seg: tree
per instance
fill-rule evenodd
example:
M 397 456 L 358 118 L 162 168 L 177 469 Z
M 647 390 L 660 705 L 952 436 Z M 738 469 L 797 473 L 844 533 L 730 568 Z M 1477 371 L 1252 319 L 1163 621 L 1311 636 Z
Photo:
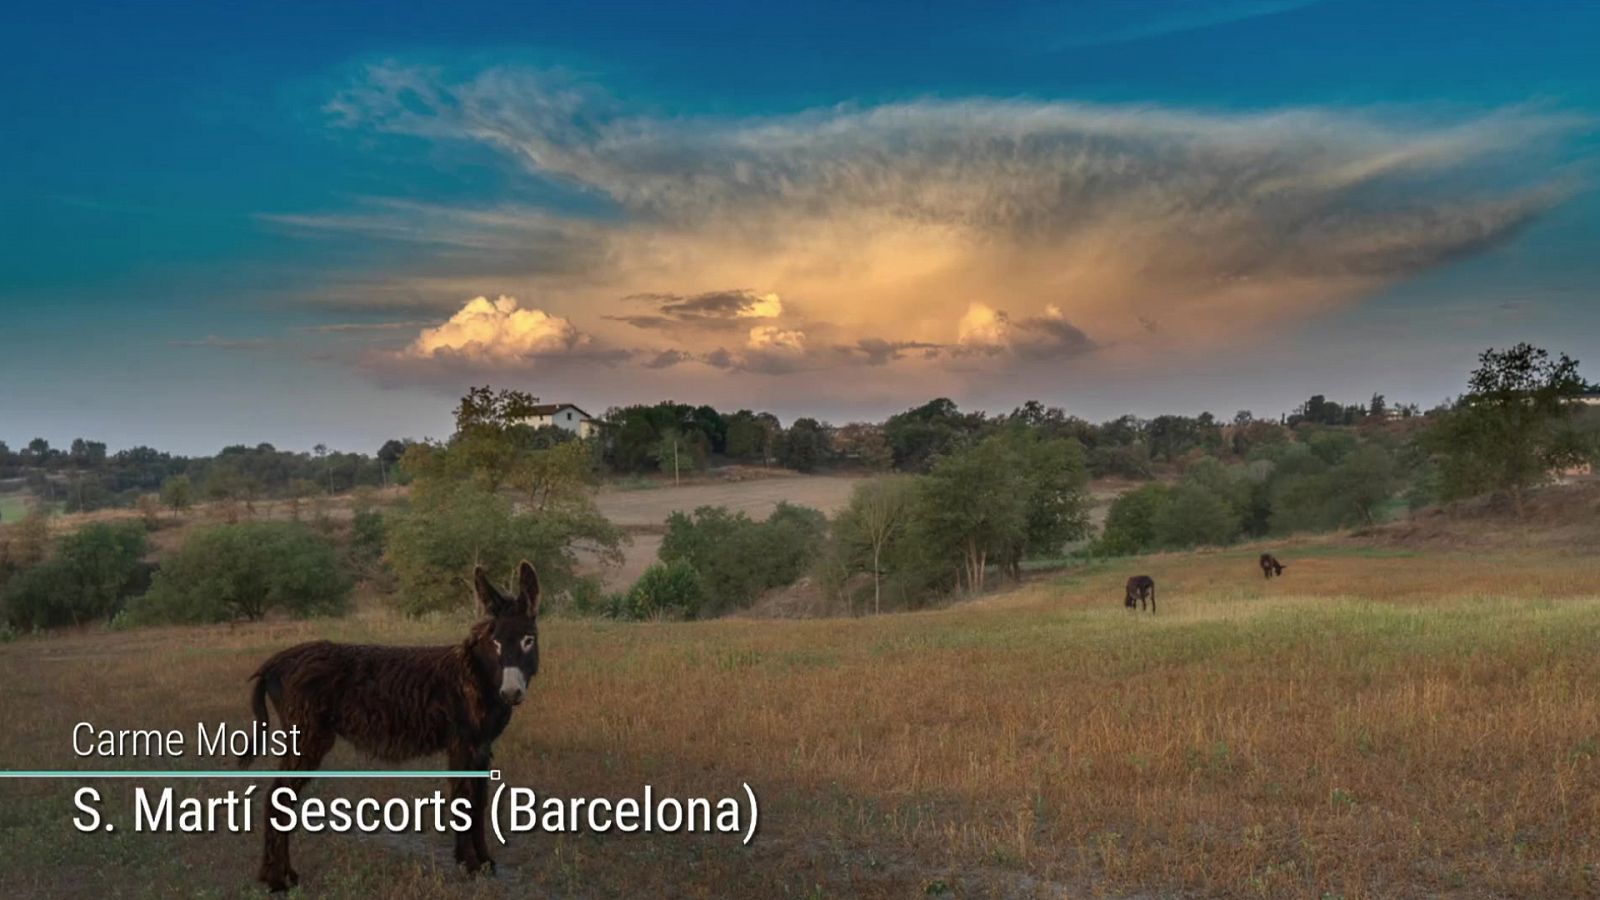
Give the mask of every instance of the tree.
M 835 454 L 842 458 L 855 460 L 874 470 L 883 471 L 892 468 L 894 460 L 893 454 L 881 426 L 871 423 L 848 423 L 835 430 L 832 439 L 832 447 Z
M 172 510 L 175 515 L 191 507 L 193 497 L 193 486 L 187 475 L 173 475 L 164 480 L 161 485 L 160 492 L 161 501 Z
M 774 436 L 782 432 L 777 418 L 769 413 L 754 413 L 749 410 L 741 410 L 727 418 L 725 453 L 734 459 L 759 459 L 766 464 L 774 448 Z
M 1348 455 L 1329 474 L 1329 493 L 1338 506 L 1339 525 L 1355 521 L 1368 525 L 1376 523 L 1378 509 L 1395 493 L 1396 465 L 1393 455 L 1380 445 L 1367 443 Z
M 1430 432 L 1430 440 L 1439 457 L 1444 493 L 1447 500 L 1491 491 L 1509 498 L 1518 516 L 1523 515 L 1526 491 L 1548 480 L 1554 470 L 1580 462 L 1588 454 L 1582 436 L 1568 424 L 1579 408 L 1573 401 L 1587 386 L 1578 373 L 1578 363 L 1564 354 L 1554 358 L 1545 350 L 1523 342 L 1505 351 L 1485 350 L 1469 379 L 1468 391 Z
M 384 442 L 377 452 L 376 457 L 380 465 L 380 479 L 385 486 L 387 486 L 391 472 L 398 466 L 407 449 L 409 442 L 398 439 L 391 439 Z
M 407 449 L 409 442 L 398 439 L 388 439 L 378 450 L 376 456 L 381 462 L 390 467 L 397 465 Z
M 1081 445 L 1074 439 L 1043 439 L 1036 430 L 1009 434 L 1007 440 L 1021 461 L 1016 474 L 1023 479 L 1026 499 L 1025 526 L 1021 538 L 1010 545 L 1007 566 L 1013 578 L 1020 581 L 1023 558 L 1058 554 L 1065 543 L 1085 537 L 1089 532 L 1088 474 Z
M 795 421 L 785 433 L 779 453 L 779 463 L 800 472 L 812 472 L 825 460 L 830 451 L 829 437 L 825 429 L 817 420 L 810 418 L 800 418 Z
M 863 547 L 870 560 L 873 588 L 874 613 L 881 613 L 882 599 L 883 564 L 886 551 L 908 529 L 917 499 L 918 485 L 911 476 L 887 476 L 857 483 L 847 506 L 840 514 L 835 524 L 835 531 L 840 540 Z
M 698 448 L 676 428 L 669 428 L 663 433 L 651 452 L 651 457 L 655 460 L 661 472 L 672 474 L 675 485 L 679 482 L 682 469 L 693 471 L 699 468 L 699 459 Z
M 947 398 L 937 398 L 923 405 L 892 416 L 884 423 L 884 434 L 893 452 L 896 467 L 904 471 L 927 471 L 938 457 L 948 454 L 972 442 L 986 425 L 981 414 L 962 414 L 955 403 Z
M 1179 455 L 1198 444 L 1200 440 L 1200 428 L 1196 420 L 1182 416 L 1162 415 L 1151 420 L 1145 431 L 1151 457 L 1163 457 L 1169 464 Z
M 392 517 L 388 524 L 385 557 L 395 571 L 400 588 L 397 602 L 402 611 L 413 615 L 468 606 L 472 597 L 465 586 L 475 564 L 495 571 L 508 570 L 523 558 L 534 563 L 549 594 L 570 593 L 579 579 L 580 552 L 607 564 L 620 564 L 623 534 L 590 506 L 519 511 L 507 496 L 486 491 L 469 481 L 420 481 L 414 489 L 410 508 Z
M 991 555 L 1002 557 L 1014 543 L 1023 540 L 1027 529 L 1028 493 L 1017 454 L 1001 439 L 991 439 L 939 460 L 924 480 L 918 506 L 918 525 L 930 547 L 958 562 L 958 583 L 971 593 L 983 590 L 985 573 Z

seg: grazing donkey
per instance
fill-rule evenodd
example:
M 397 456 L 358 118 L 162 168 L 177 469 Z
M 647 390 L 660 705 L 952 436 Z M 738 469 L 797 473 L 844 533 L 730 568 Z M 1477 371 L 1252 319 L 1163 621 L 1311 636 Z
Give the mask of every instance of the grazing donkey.
M 1155 582 L 1150 576 L 1144 575 L 1130 577 L 1126 583 L 1125 596 L 1125 607 L 1132 609 L 1139 609 L 1142 601 L 1147 601 L 1149 610 L 1154 614 L 1156 610 L 1156 601 Z
M 1259 564 L 1263 572 L 1264 577 L 1269 579 L 1276 575 L 1281 576 L 1285 567 L 1275 556 L 1270 553 L 1261 553 L 1259 560 Z
M 519 567 L 517 596 L 508 598 L 493 587 L 481 566 L 475 570 L 474 588 L 484 616 L 458 645 L 435 647 L 397 647 L 336 644 L 325 641 L 300 644 L 273 655 L 255 671 L 252 707 L 259 724 L 268 724 L 267 696 L 271 697 L 284 727 L 299 726 L 300 755 L 283 757 L 272 789 L 287 786 L 298 792 L 308 780 L 288 773 L 317 769 L 338 736 L 381 760 L 396 762 L 445 751 L 452 770 L 484 770 L 490 766 L 492 742 L 506 729 L 514 707 L 522 702 L 539 663 L 537 623 L 541 590 L 534 567 L 524 560 Z M 469 800 L 471 826 L 455 836 L 455 860 L 470 873 L 494 870 L 484 831 L 488 787 L 484 778 L 451 780 L 452 797 Z M 299 883 L 290 863 L 289 834 L 266 826 L 260 878 L 275 893 Z M 250 765 L 251 755 L 240 756 L 241 767 Z

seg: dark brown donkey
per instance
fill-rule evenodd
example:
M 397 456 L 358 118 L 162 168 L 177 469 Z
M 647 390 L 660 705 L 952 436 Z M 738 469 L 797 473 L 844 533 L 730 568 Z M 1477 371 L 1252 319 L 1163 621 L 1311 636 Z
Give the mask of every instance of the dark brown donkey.
M 1261 553 L 1259 560 L 1259 564 L 1263 572 L 1265 578 L 1269 579 L 1276 575 L 1281 576 L 1285 567 L 1275 556 L 1269 553 Z
M 1147 601 L 1149 609 L 1154 614 L 1156 609 L 1156 602 L 1155 581 L 1148 575 L 1137 575 L 1129 578 L 1126 584 L 1125 595 L 1125 607 L 1132 609 L 1139 609 L 1142 601 Z
M 338 736 L 378 759 L 395 762 L 444 751 L 452 770 L 486 770 L 490 764 L 492 743 L 508 725 L 514 707 L 522 702 L 539 663 L 537 623 L 541 591 L 534 567 L 525 561 L 519 565 L 516 597 L 503 596 L 490 582 L 481 566 L 475 570 L 474 588 L 483 615 L 460 644 L 437 647 L 388 647 L 309 642 L 272 655 L 255 673 L 251 708 L 263 727 L 268 721 L 267 696 L 272 698 L 283 727 L 298 726 L 300 755 L 283 757 L 279 768 L 290 772 L 316 770 Z M 456 834 L 455 859 L 470 872 L 493 869 L 485 835 L 486 779 L 474 778 L 451 781 L 452 798 L 468 798 L 471 827 Z M 299 882 L 290 862 L 289 833 L 266 826 L 260 878 L 275 893 Z M 274 780 L 273 790 L 285 785 L 299 792 L 309 779 L 285 774 Z M 253 757 L 241 756 L 240 766 L 247 766 Z

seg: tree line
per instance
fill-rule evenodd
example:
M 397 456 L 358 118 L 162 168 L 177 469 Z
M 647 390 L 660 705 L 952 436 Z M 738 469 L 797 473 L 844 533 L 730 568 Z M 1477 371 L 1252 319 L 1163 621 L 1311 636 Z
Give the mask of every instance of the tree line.
M 11 481 L 41 503 L 72 512 L 85 512 L 105 508 L 136 506 L 142 497 L 155 495 L 177 510 L 202 501 L 250 504 L 269 499 L 298 499 L 321 494 L 335 494 L 394 483 L 400 476 L 396 465 L 410 442 L 399 438 L 388 441 L 372 454 L 331 450 L 319 444 L 310 453 L 281 450 L 268 443 L 226 446 L 213 456 L 184 457 L 141 445 L 108 454 L 105 443 L 76 438 L 66 450 L 54 448 L 44 438 L 35 438 L 16 451 L 0 440 L 0 482 Z
M 147 533 L 170 520 L 151 508 L 137 521 L 92 523 L 59 537 L 39 512 L 0 530 L 0 619 L 11 632 L 95 621 L 133 624 L 339 613 L 361 581 L 402 612 L 421 615 L 460 608 L 469 601 L 462 577 L 475 565 L 507 570 L 521 557 L 535 561 L 552 596 L 572 611 L 622 618 L 701 617 L 749 606 L 766 592 L 807 579 L 824 595 L 855 611 L 911 608 L 952 593 L 983 591 L 994 577 L 1020 578 L 1027 566 L 1055 563 L 1065 554 L 1118 555 L 1227 543 L 1263 536 L 1373 524 L 1431 503 L 1489 494 L 1520 515 L 1529 492 L 1564 468 L 1595 460 L 1600 443 L 1600 408 L 1583 403 L 1593 392 L 1573 360 L 1524 344 L 1482 354 L 1461 398 L 1424 413 L 1391 410 L 1376 397 L 1350 426 L 1353 407 L 1308 402 L 1297 415 L 1272 422 L 1241 413 L 1225 424 L 1210 416 L 1122 418 L 1095 425 L 1031 401 L 1000 417 L 965 411 L 938 399 L 873 424 L 832 427 L 804 418 L 784 429 L 774 416 L 671 404 L 611 410 L 608 428 L 594 441 L 528 423 L 531 394 L 475 387 L 457 406 L 455 432 L 445 441 L 392 442 L 380 451 L 378 483 L 406 482 L 412 489 L 379 509 L 359 467 L 342 469 L 325 455 L 237 447 L 169 471 L 159 481 L 161 497 L 176 508 L 196 486 L 247 478 L 283 489 L 291 500 L 288 521 L 234 521 L 195 528 L 158 569 L 149 562 Z M 599 513 L 592 490 L 633 446 L 660 469 L 670 449 L 680 466 L 703 453 L 753 453 L 761 460 L 871 469 L 835 516 L 784 503 L 763 520 L 712 506 L 669 518 L 657 563 L 626 591 L 605 594 L 591 563 L 618 563 L 628 537 Z M 358 488 L 348 518 L 300 517 L 294 484 L 317 476 Z M 1108 474 L 1147 482 L 1118 494 L 1098 535 L 1089 527 L 1090 479 Z M 170 460 L 134 453 L 107 456 L 92 448 L 77 455 L 84 460 L 142 459 L 156 470 Z M 28 458 L 51 459 L 36 445 Z

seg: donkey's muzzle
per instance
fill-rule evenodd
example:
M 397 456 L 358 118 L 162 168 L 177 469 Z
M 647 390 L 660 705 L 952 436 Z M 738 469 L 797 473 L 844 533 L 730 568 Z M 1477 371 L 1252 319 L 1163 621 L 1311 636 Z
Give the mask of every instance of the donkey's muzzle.
M 513 666 L 503 668 L 502 681 L 500 696 L 505 702 L 513 706 L 518 706 L 526 697 L 526 677 L 520 668 Z

